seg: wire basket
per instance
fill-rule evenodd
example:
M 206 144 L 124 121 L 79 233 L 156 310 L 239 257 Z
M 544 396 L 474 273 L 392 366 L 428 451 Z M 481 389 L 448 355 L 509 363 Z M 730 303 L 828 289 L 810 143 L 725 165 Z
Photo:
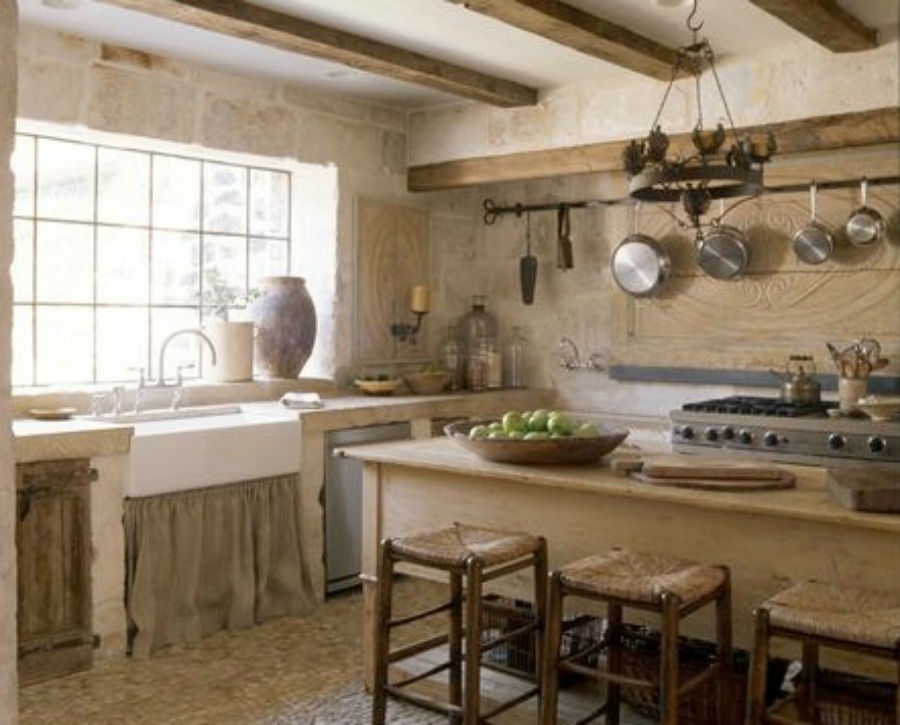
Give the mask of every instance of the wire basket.
M 898 725 L 894 712 L 895 685 L 847 673 L 823 669 L 819 673 L 815 706 L 818 725 Z M 796 712 L 799 703 L 803 702 L 803 687 L 799 684 L 795 693 L 778 706 L 777 713 Z

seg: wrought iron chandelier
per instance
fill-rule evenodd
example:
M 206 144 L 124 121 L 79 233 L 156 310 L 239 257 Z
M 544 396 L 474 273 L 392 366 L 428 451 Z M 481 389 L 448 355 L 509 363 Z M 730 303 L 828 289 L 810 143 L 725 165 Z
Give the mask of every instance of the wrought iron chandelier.
M 629 176 L 629 195 L 636 200 L 659 203 L 679 202 L 691 223 L 686 223 L 672 214 L 678 224 L 699 231 L 703 226 L 716 225 L 736 205 L 763 192 L 763 167 L 776 152 L 776 140 L 771 132 L 754 136 L 749 134 L 739 137 L 715 67 L 714 53 L 708 41 L 697 37 L 704 22 L 693 23 L 699 1 L 694 0 L 692 9 L 685 23 L 692 34 L 692 44 L 678 49 L 669 82 L 647 137 L 640 140 L 632 140 L 623 151 L 623 165 Z M 693 150 L 668 157 L 670 139 L 658 124 L 675 81 L 686 73 L 694 78 L 697 109 L 697 119 L 691 135 Z M 701 80 L 707 68 L 712 76 L 727 119 L 728 130 L 719 122 L 713 131 L 704 127 Z M 724 211 L 707 225 L 702 220 L 713 200 L 743 198 Z

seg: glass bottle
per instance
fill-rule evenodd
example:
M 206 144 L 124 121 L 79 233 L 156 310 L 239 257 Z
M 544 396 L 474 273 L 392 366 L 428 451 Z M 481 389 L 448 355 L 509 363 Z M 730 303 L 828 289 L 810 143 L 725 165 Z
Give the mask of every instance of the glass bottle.
M 484 343 L 492 341 L 496 343 L 498 327 L 496 318 L 485 309 L 485 298 L 481 294 L 472 297 L 472 306 L 469 312 L 463 315 L 459 323 L 461 338 L 467 363 L 467 372 L 466 387 L 471 390 L 483 390 L 487 386 L 486 371 L 483 376 L 485 380 L 475 380 L 478 376 L 482 363 L 486 364 L 486 352 L 483 348 Z M 473 382 L 479 386 L 473 388 Z M 469 372 L 473 376 L 471 380 Z
M 506 382 L 508 388 L 526 388 L 525 371 L 527 344 L 523 328 L 519 326 L 513 326 L 510 337 L 506 346 Z
M 443 366 L 451 374 L 450 390 L 457 391 L 463 389 L 465 381 L 465 357 L 458 336 L 458 329 L 456 325 L 448 325 L 446 336 L 442 346 L 441 355 Z
M 503 367 L 501 350 L 495 337 L 492 339 L 487 339 L 485 343 L 485 348 L 487 380 L 487 389 L 499 389 L 503 387 Z
M 486 390 L 488 382 L 488 338 L 481 337 L 477 342 L 470 344 L 467 356 L 466 385 L 469 390 L 477 392 Z

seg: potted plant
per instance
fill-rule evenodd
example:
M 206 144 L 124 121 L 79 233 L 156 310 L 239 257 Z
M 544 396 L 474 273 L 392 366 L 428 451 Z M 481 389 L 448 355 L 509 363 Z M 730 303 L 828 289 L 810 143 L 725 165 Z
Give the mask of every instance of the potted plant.
M 207 286 L 203 298 L 205 310 L 209 310 L 209 314 L 205 316 L 204 331 L 211 340 L 216 351 L 216 360 L 207 364 L 205 377 L 214 382 L 239 382 L 253 380 L 253 346 L 254 326 L 252 321 L 229 319 L 232 312 L 246 307 L 254 295 L 252 291 L 244 296 L 237 287 L 228 283 L 215 267 L 206 273 Z

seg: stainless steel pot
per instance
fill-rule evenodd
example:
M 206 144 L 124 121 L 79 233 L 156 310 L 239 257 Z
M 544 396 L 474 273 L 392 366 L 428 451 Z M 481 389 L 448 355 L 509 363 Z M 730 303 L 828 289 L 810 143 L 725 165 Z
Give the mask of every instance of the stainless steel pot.
M 845 225 L 845 229 L 848 240 L 855 246 L 867 246 L 877 241 L 885 232 L 885 223 L 883 217 L 877 210 L 867 206 L 867 178 L 862 178 L 860 186 L 860 205 L 852 212 Z
M 615 282 L 625 292 L 636 297 L 649 297 L 659 293 L 668 279 L 671 265 L 669 256 L 657 241 L 644 234 L 634 233 L 622 241 L 613 252 L 611 262 L 612 274 Z
M 729 279 L 738 276 L 748 265 L 750 257 L 750 250 L 745 237 L 743 233 L 735 227 L 726 225 L 720 225 L 713 228 L 711 232 L 698 234 L 698 244 L 696 258 L 698 265 L 709 275 L 718 279 Z
M 792 247 L 796 256 L 805 263 L 813 265 L 820 264 L 830 258 L 834 251 L 834 240 L 830 231 L 822 224 L 817 221 L 816 214 L 816 203 L 817 185 L 813 182 L 810 187 L 810 220 L 805 226 L 795 233 L 792 239 Z

